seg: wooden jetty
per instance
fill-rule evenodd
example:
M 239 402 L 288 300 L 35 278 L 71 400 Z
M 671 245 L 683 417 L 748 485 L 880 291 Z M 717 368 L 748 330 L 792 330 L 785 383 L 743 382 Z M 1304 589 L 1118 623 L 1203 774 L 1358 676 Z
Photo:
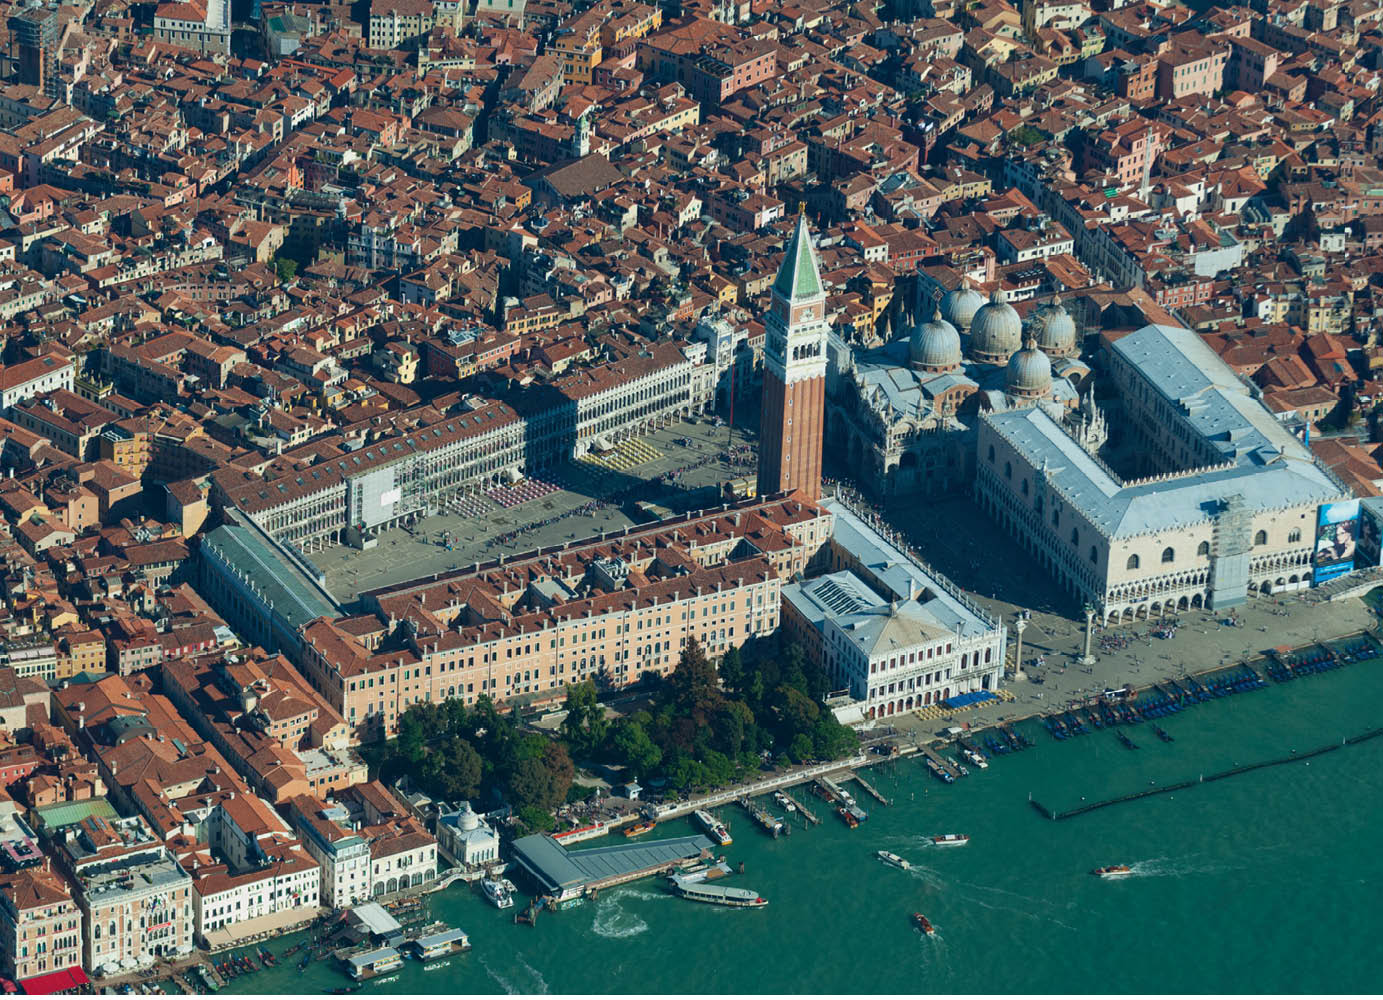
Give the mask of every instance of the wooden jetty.
M 820 818 L 805 808 L 803 804 L 797 800 L 789 793 L 784 790 L 783 794 L 787 801 L 792 804 L 808 824 L 815 825 L 821 823 Z
M 955 779 L 959 779 L 961 776 L 958 770 L 945 759 L 929 747 L 924 746 L 920 749 L 926 757 L 949 774 Z
M 852 772 L 846 775 L 847 778 L 852 778 L 869 794 L 879 802 L 886 806 L 891 805 L 890 799 L 888 799 L 861 776 Z

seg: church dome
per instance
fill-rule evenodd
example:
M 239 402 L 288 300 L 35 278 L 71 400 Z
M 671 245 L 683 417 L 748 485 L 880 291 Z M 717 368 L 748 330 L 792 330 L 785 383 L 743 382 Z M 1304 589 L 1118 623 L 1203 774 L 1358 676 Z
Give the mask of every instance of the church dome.
M 931 319 L 914 327 L 909 340 L 909 358 L 913 367 L 930 372 L 946 372 L 960 367 L 962 360 L 961 340 L 958 332 L 952 324 L 941 318 L 938 311 L 934 306 Z
M 1049 356 L 1066 357 L 1073 355 L 1077 352 L 1075 322 L 1063 306 L 1058 297 L 1054 295 L 1049 302 L 1037 307 L 1032 314 L 1032 330 L 1040 349 Z
M 1022 342 L 1022 321 L 1015 309 L 1007 302 L 992 300 L 979 309 L 975 314 L 970 326 L 970 353 L 975 360 L 984 363 L 1001 364 L 1018 350 Z
M 1047 356 L 1039 349 L 1035 340 L 1030 337 L 1022 350 L 1015 352 L 1009 360 L 1006 371 L 1006 389 L 1009 394 L 1023 398 L 1035 398 L 1044 397 L 1050 393 L 1052 382 L 1051 364 Z
M 971 287 L 968 278 L 964 278 L 958 287 L 947 292 L 943 297 L 940 304 L 940 312 L 943 319 L 958 331 L 964 332 L 969 330 L 972 320 L 976 313 L 985 303 L 985 298 L 980 292 Z

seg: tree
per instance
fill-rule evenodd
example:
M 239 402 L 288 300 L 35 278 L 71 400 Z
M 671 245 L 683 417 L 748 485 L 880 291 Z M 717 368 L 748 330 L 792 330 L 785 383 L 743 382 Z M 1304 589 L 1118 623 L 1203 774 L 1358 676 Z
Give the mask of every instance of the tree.
M 298 262 L 289 257 L 277 256 L 274 262 L 278 277 L 281 284 L 286 284 L 295 278 L 298 268 Z
M 410 711 L 403 713 L 399 721 L 398 751 L 409 763 L 416 765 L 422 762 L 425 749 L 426 738 L 423 725 L 417 715 Z
M 565 706 L 567 714 L 560 727 L 563 736 L 576 753 L 583 756 L 592 754 L 604 744 L 609 730 L 603 707 L 599 704 L 595 685 L 587 680 L 575 685 L 568 685 Z
M 611 747 L 619 761 L 632 768 L 636 775 L 646 777 L 653 773 L 662 761 L 662 752 L 649 736 L 645 728 L 638 721 L 628 718 L 622 718 L 615 723 L 611 735 Z
M 692 637 L 688 642 L 671 677 L 669 686 L 673 703 L 689 714 L 705 712 L 709 706 L 719 698 L 718 677 L 714 667 L 707 658 L 696 638 Z
M 797 763 L 803 763 L 812 759 L 814 752 L 814 742 L 807 733 L 798 733 L 792 740 L 788 752 L 793 761 Z
M 470 743 L 458 736 L 452 736 L 442 750 L 430 755 L 429 764 L 436 760 L 439 771 L 433 778 L 437 792 L 441 798 L 452 802 L 473 798 L 478 794 L 484 767 L 480 756 Z
M 746 676 L 744 664 L 740 649 L 732 646 L 721 658 L 719 672 L 725 690 L 739 694 L 743 692 Z

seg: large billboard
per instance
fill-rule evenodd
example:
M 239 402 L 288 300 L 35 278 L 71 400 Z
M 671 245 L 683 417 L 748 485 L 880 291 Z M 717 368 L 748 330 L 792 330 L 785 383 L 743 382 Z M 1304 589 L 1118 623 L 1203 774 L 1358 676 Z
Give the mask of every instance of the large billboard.
M 1317 585 L 1346 574 L 1354 568 L 1359 537 L 1360 519 L 1360 502 L 1356 499 L 1321 505 L 1318 509 L 1316 539 L 1313 554 L 1313 583 Z

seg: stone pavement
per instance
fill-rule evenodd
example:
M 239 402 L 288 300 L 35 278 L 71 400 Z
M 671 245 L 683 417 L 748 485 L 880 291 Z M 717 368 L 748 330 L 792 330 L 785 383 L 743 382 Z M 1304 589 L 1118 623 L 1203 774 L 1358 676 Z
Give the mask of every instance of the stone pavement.
M 619 456 L 647 456 L 647 460 L 624 471 L 585 462 L 572 462 L 545 478 L 562 483 L 564 489 L 509 508 L 489 509 L 477 515 L 439 514 L 424 519 L 413 529 L 396 528 L 380 534 L 378 547 L 364 552 L 339 544 L 308 556 L 326 574 L 328 590 L 347 605 L 362 591 L 451 570 L 494 558 L 503 553 L 516 553 L 618 530 L 636 523 L 617 504 L 583 509 L 635 485 L 653 501 L 675 506 L 686 492 L 755 473 L 752 461 L 748 465 L 712 460 L 686 472 L 673 484 L 661 486 L 653 481 L 662 474 L 713 458 L 726 450 L 730 431 L 703 418 L 697 422 L 677 422 L 635 442 L 622 442 Z M 737 449 L 752 443 L 752 434 L 737 425 L 733 440 Z M 500 541 L 501 536 L 536 522 L 548 522 L 522 531 L 517 538 Z M 452 548 L 446 549 L 441 533 L 450 533 Z

